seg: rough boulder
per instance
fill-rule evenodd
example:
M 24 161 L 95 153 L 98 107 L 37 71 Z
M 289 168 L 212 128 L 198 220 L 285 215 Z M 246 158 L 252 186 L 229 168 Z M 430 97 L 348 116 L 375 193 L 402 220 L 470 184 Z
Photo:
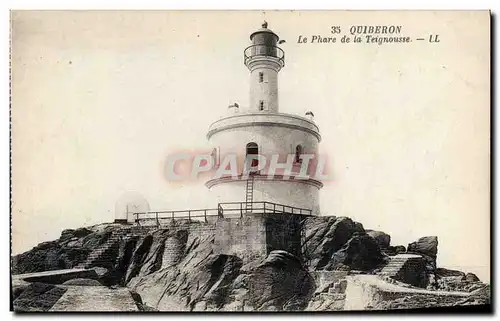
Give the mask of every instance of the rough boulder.
M 374 238 L 377 243 L 381 249 L 388 249 L 390 246 L 391 236 L 381 231 L 367 230 L 366 229 L 366 233 L 373 238 Z
M 436 259 L 437 255 L 438 240 L 437 236 L 426 236 L 420 238 L 415 242 L 408 244 L 407 251 L 409 253 L 413 253 L 420 254 Z

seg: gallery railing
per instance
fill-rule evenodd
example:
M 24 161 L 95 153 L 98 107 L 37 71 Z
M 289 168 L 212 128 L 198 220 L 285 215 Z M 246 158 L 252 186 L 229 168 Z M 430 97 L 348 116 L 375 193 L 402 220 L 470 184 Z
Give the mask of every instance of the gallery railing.
M 187 219 L 190 221 L 193 219 L 198 219 L 202 218 L 206 222 L 208 222 L 208 216 L 217 216 L 222 217 L 222 214 L 219 208 L 217 209 L 206 209 L 184 210 L 161 211 L 157 211 L 141 212 L 133 213 L 135 217 L 135 222 L 141 225 L 141 221 L 151 220 L 155 221 L 156 225 L 159 226 L 160 224 L 160 219 L 171 219 L 173 222 L 176 219 Z
M 240 214 L 240 216 L 248 212 L 256 214 L 289 214 L 312 215 L 312 210 L 303 208 L 296 207 L 264 201 L 258 201 L 254 202 L 231 202 L 219 203 L 219 207 L 222 207 L 222 215 Z
M 252 45 L 248 47 L 244 50 L 244 63 L 248 62 L 246 61 L 254 57 L 273 57 L 277 59 L 279 63 L 283 66 L 285 65 L 284 57 L 285 57 L 284 51 L 280 48 L 276 46 L 268 45 L 256 44 L 258 45 Z
M 141 222 L 148 221 L 153 221 L 158 226 L 160 226 L 160 220 L 170 219 L 173 221 L 180 219 L 195 220 L 202 219 L 208 223 L 208 216 L 218 216 L 219 218 L 230 217 L 236 215 L 243 217 L 243 214 L 251 213 L 254 214 L 297 214 L 311 216 L 313 211 L 310 209 L 301 208 L 264 201 L 260 202 L 256 202 L 229 202 L 219 203 L 216 209 L 175 210 L 165 211 L 157 211 L 139 212 L 133 213 L 135 217 L 135 222 L 141 225 Z

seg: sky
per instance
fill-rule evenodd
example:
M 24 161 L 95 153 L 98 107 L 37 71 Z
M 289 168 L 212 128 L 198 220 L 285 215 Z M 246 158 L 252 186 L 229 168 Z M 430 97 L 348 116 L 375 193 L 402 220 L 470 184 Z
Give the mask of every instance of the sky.
M 194 12 L 138 11 L 53 12 L 20 11 L 12 13 L 12 203 L 13 254 L 24 252 L 40 242 L 56 239 L 63 229 L 113 221 L 116 204 L 126 195 L 142 195 L 154 210 L 214 207 L 202 182 L 167 182 L 162 170 L 167 156 L 182 151 L 207 151 L 206 133 L 210 124 L 224 115 L 228 105 L 237 102 L 243 106 L 249 101 L 249 72 L 243 63 L 243 49 L 250 45 L 249 35 L 266 19 L 270 28 L 286 41 L 282 46 L 286 56 L 286 64 L 279 76 L 280 112 L 302 115 L 309 110 L 313 111 L 322 136 L 320 152 L 327 157 L 333 175 L 320 192 L 322 215 L 348 216 L 370 229 L 382 230 L 391 235 L 393 244 L 406 245 L 422 236 L 438 235 L 438 265 L 474 272 L 482 279 L 489 279 L 490 249 L 490 135 L 489 16 L 487 12 L 434 12 L 272 11 Z M 410 36 L 413 41 L 405 44 L 341 43 L 298 43 L 298 37 L 333 37 L 331 26 L 341 26 L 341 35 L 350 35 L 349 27 L 366 25 L 402 25 L 402 36 Z M 428 43 L 430 34 L 439 35 L 440 43 Z

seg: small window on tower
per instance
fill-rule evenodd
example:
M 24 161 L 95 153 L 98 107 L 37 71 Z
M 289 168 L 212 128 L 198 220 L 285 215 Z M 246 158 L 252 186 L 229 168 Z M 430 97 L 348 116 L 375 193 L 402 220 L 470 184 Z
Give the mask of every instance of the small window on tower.
M 261 100 L 259 102 L 259 110 L 262 111 L 264 110 L 264 102 L 265 101 Z
M 295 162 L 298 163 L 302 163 L 302 159 L 301 156 L 303 152 L 302 146 L 300 144 L 296 146 L 295 158 Z
M 264 80 L 264 73 L 263 72 L 259 72 L 259 81 L 261 84 Z

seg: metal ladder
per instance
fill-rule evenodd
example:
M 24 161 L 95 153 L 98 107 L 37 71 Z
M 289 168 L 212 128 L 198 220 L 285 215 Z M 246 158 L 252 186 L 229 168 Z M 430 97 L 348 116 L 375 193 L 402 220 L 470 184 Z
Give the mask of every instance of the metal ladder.
M 246 212 L 251 212 L 252 210 L 253 195 L 254 185 L 254 177 L 252 176 L 250 176 L 246 183 L 246 191 L 245 208 Z

